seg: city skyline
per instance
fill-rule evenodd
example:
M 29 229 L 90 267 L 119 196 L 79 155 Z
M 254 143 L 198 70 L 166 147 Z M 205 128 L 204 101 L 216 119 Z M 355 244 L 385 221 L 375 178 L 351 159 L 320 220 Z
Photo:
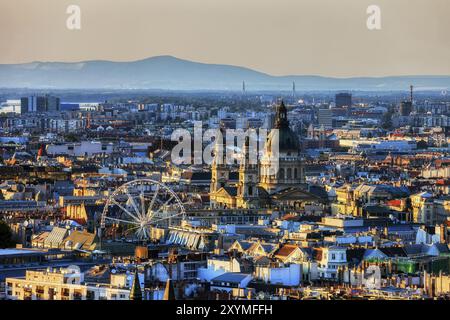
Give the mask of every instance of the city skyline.
M 0 300 L 45 300 L 52 301 L 133 300 L 161 306 L 167 315 L 197 316 L 278 315 L 282 310 L 292 317 L 307 300 L 356 300 L 360 301 L 415 300 L 417 305 L 438 300 L 450 300 L 450 51 L 449 0 L 173 0 L 0 0 Z M 412 306 L 397 309 L 404 318 Z M 324 313 L 314 305 L 316 315 Z M 331 307 L 334 318 L 339 310 Z

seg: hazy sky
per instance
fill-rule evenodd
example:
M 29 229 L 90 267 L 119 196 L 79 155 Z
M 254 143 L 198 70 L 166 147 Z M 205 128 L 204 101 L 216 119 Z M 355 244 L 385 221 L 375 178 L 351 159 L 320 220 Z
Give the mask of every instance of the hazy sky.
M 311 74 L 343 77 L 350 76 L 419 75 L 450 75 L 450 0 L 0 0 L 0 63 L 17 63 L 35 61 L 73 61 L 102 59 L 120 61 L 135 60 L 157 55 L 172 55 L 177 57 L 201 62 L 240 65 L 276 75 L 301 74 Z M 378 31 L 369 31 L 366 26 L 367 7 L 374 4 L 380 6 L 382 29 Z M 66 26 L 66 9 L 71 3 L 81 7 L 81 30 L 69 30 Z

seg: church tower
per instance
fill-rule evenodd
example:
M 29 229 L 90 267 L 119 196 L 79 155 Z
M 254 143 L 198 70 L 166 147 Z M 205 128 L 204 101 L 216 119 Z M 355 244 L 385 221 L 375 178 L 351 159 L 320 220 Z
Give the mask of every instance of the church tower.
M 130 290 L 130 294 L 129 299 L 132 300 L 143 300 L 142 292 L 140 284 L 138 270 L 136 266 L 133 282 Z
M 229 179 L 229 171 L 227 167 L 226 158 L 226 149 L 225 136 L 223 131 L 221 129 L 222 138 L 217 139 L 214 145 L 214 156 L 211 169 L 211 176 L 210 193 L 215 193 L 221 188 L 226 186 Z
M 257 161 L 257 156 L 255 160 L 256 163 L 252 163 L 250 155 L 250 137 L 246 135 L 239 171 L 239 184 L 238 186 L 236 203 L 238 208 L 249 208 L 256 207 L 259 197 L 258 182 L 259 184 L 259 173 Z
M 288 188 L 296 188 L 301 187 L 305 184 L 304 164 L 304 160 L 300 153 L 300 143 L 295 133 L 290 129 L 287 114 L 287 108 L 282 100 L 281 103 L 277 106 L 274 130 L 271 131 L 267 138 L 264 154 L 261 160 L 261 169 L 260 186 L 270 194 Z M 273 154 L 273 144 L 278 143 L 278 154 Z M 276 173 L 272 171 L 274 167 L 277 167 Z M 278 162 L 278 166 L 274 166 L 274 161 Z

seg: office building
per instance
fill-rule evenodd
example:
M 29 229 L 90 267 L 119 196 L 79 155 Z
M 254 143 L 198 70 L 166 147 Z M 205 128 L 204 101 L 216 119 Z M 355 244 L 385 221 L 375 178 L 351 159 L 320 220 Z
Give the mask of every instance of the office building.
M 54 112 L 60 110 L 60 98 L 48 95 L 43 96 L 37 96 L 21 97 L 21 114 L 36 112 Z
M 318 110 L 318 123 L 320 126 L 324 126 L 326 128 L 332 128 L 333 124 L 332 115 L 332 110 L 328 108 L 321 108 L 319 109 Z

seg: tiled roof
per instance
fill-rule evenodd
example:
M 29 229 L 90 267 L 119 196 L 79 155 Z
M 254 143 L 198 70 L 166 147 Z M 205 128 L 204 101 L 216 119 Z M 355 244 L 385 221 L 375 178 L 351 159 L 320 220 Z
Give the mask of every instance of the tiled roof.
M 67 233 L 67 229 L 58 227 L 53 227 L 52 231 L 50 233 L 47 237 L 44 242 L 46 245 L 57 246 L 59 246 L 63 241 Z
M 299 247 L 296 245 L 286 244 L 277 251 L 275 255 L 278 257 L 278 256 L 283 257 L 287 257 L 295 251 Z
M 92 249 L 95 239 L 95 234 L 86 232 L 87 231 L 73 231 L 65 240 L 65 246 L 72 249 L 77 249 L 88 250 Z
M 403 247 L 381 247 L 380 250 L 381 251 L 389 257 L 407 257 L 406 251 L 405 251 Z

